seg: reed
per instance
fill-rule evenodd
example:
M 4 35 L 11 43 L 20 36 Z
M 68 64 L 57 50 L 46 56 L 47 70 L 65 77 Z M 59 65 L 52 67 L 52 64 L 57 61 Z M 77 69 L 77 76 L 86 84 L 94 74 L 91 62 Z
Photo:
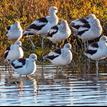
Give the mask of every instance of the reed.
M 47 13 L 50 6 L 54 5 L 54 6 L 58 7 L 58 14 L 59 18 L 63 18 L 67 20 L 69 22 L 74 19 L 85 16 L 91 13 L 93 13 L 100 19 L 104 30 L 103 33 L 107 35 L 107 1 L 105 0 L 0 0 L 0 58 L 1 60 L 5 49 L 11 44 L 11 41 L 8 41 L 7 37 L 5 35 L 6 29 L 8 25 L 12 24 L 15 20 L 19 20 L 21 23 L 23 29 L 24 29 L 34 20 L 40 17 L 46 16 L 49 13 Z M 81 48 L 77 48 L 78 46 L 77 41 L 73 39 L 73 36 L 71 35 L 70 41 L 73 47 L 74 52 L 73 56 L 75 61 L 78 59 L 79 60 L 79 64 L 78 64 L 79 66 L 83 58 L 81 58 L 82 51 Z M 31 47 L 31 43 L 30 45 L 28 41 L 24 36 L 21 40 L 23 43 L 23 47 L 25 52 L 25 56 L 27 56 L 32 52 Z M 41 54 L 40 40 L 39 40 L 40 38 L 38 36 L 34 38 L 33 39 L 34 42 L 38 48 L 39 49 L 35 50 L 35 53 L 37 53 L 39 58 L 40 58 Z M 49 42 L 48 39 L 45 44 L 48 46 Z M 50 48 L 51 47 L 46 48 L 49 50 Z

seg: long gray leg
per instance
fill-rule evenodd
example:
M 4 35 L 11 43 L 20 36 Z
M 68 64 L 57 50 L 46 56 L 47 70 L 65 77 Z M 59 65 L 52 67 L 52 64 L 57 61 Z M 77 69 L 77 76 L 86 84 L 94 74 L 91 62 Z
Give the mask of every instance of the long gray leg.
M 58 65 L 56 68 L 56 75 L 58 73 L 59 69 Z
M 64 66 L 61 66 L 61 72 L 63 73 Z
M 84 42 L 84 50 L 86 50 L 86 42 Z
M 41 41 L 42 53 L 42 57 L 43 59 L 44 47 L 44 37 L 41 37 Z M 44 68 L 44 63 L 42 59 L 42 71 L 41 75 L 43 80 L 44 80 L 44 71 L 43 66 Z
M 99 75 L 99 71 L 98 73 L 99 69 L 98 62 L 100 61 L 96 61 L 96 75 L 98 78 Z
M 32 45 L 32 49 L 35 50 L 35 46 L 30 36 L 29 35 L 29 39 Z

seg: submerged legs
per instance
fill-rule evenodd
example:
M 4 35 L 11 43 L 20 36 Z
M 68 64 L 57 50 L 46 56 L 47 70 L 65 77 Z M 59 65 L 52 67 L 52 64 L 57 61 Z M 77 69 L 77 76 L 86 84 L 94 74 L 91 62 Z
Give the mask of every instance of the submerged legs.
M 99 71 L 98 73 L 99 69 L 98 62 L 100 61 L 96 61 L 96 75 L 98 78 L 99 75 Z
M 43 59 L 44 47 L 44 37 L 41 37 L 41 43 L 42 53 L 42 57 Z M 41 75 L 43 80 L 44 80 L 44 68 L 43 70 L 44 63 L 42 59 L 42 71 Z

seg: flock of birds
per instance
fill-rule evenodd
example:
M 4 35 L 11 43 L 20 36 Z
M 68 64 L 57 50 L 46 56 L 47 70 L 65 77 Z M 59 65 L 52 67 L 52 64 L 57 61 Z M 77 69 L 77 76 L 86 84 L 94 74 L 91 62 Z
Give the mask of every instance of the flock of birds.
M 51 6 L 48 11 L 49 15 L 48 16 L 37 19 L 30 24 L 25 30 L 23 30 L 20 24 L 21 23 L 17 21 L 13 24 L 7 28 L 7 30 L 6 34 L 9 40 L 15 40 L 14 44 L 11 44 L 11 46 L 7 48 L 5 52 L 4 53 L 5 60 L 11 65 L 14 71 L 21 75 L 28 75 L 34 73 L 36 70 L 36 66 L 37 56 L 35 53 L 31 53 L 28 58 L 24 58 L 24 53 L 22 47 L 22 42 L 19 40 L 24 36 L 28 37 L 31 42 L 33 48 L 35 49 L 35 46 L 31 38 L 32 35 L 36 37 L 37 35 L 41 37 L 41 42 L 42 50 L 44 47 L 44 38 L 46 38 L 51 41 L 51 42 L 56 44 L 57 43 L 60 41 L 61 41 L 65 40 L 71 36 L 71 31 L 70 27 L 72 27 L 74 35 L 75 36 L 79 38 L 83 41 L 85 49 L 84 51 L 84 55 L 85 55 L 89 58 L 96 61 L 96 72 L 98 76 L 98 61 L 107 57 L 107 37 L 103 35 L 102 34 L 102 27 L 100 23 L 100 20 L 93 14 L 89 14 L 88 16 L 71 21 L 70 26 L 69 25 L 67 21 L 68 20 L 61 19 L 59 22 L 59 19 L 57 15 L 58 10 L 57 7 L 53 6 Z M 59 48 L 53 51 L 51 51 L 46 55 L 44 55 L 42 56 L 43 60 L 49 60 L 52 64 L 57 66 L 62 65 L 62 66 L 70 64 L 72 60 L 72 53 L 71 49 L 72 47 L 70 43 L 65 43 L 63 47 L 64 48 Z M 97 38 L 100 38 L 98 42 L 96 42 L 89 44 L 88 43 L 89 40 L 93 40 Z

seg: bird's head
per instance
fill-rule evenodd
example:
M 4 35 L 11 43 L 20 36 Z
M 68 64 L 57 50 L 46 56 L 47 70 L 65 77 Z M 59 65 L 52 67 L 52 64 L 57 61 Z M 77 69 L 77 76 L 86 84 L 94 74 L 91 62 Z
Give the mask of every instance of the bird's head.
M 100 41 L 106 41 L 107 43 L 107 36 L 103 35 L 102 37 L 101 35 Z
M 37 55 L 33 53 L 31 54 L 30 54 L 29 58 L 34 61 L 38 60 L 37 59 Z
M 22 42 L 20 41 L 16 41 L 15 44 L 16 45 L 20 47 L 22 47 Z
M 64 46 L 64 48 L 71 49 L 72 47 L 70 43 L 66 43 Z
M 49 9 L 49 14 L 53 13 L 57 13 L 58 12 L 58 8 L 54 6 L 51 6 Z
M 96 19 L 96 18 L 95 14 L 89 14 L 86 18 L 87 21 L 90 22 Z

